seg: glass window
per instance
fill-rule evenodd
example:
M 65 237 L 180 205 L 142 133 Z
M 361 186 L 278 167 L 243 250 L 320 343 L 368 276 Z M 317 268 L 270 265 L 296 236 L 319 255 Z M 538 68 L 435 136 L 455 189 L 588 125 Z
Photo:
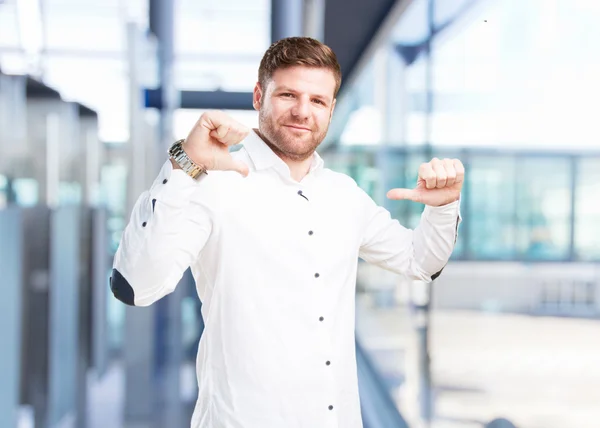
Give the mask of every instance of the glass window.
M 31 178 L 19 178 L 13 180 L 12 185 L 12 190 L 14 194 L 16 204 L 23 207 L 32 207 L 38 204 L 39 200 L 39 183 L 35 179 Z
M 465 206 L 469 209 L 464 214 L 468 249 L 470 258 L 477 259 L 512 259 L 515 255 L 515 183 L 513 178 L 516 171 L 515 161 L 513 157 L 505 156 L 479 155 L 472 155 L 468 160 L 465 188 Z
M 385 149 L 380 152 L 378 161 L 379 165 L 379 169 L 383 178 L 383 185 L 385 188 L 385 193 L 390 190 L 396 188 L 403 188 L 407 187 L 407 178 L 408 174 L 406 170 L 409 162 L 406 152 L 402 150 Z M 392 217 L 398 219 L 401 224 L 405 225 L 410 216 L 412 202 L 408 201 L 391 200 L 386 197 L 382 204 L 390 211 Z
M 9 192 L 8 181 L 7 177 L 1 174 L 0 175 L 0 210 L 4 209 L 8 204 L 9 197 L 8 192 Z
M 592 260 L 596 261 L 600 260 L 600 205 L 599 201 L 600 189 L 600 157 L 595 158 L 585 158 L 580 160 L 577 165 L 577 185 L 575 193 L 576 197 L 575 202 L 575 246 L 576 258 L 580 260 L 588 261 Z
M 569 228 L 571 212 L 571 169 L 570 158 L 563 157 L 549 158 L 531 158 L 518 159 L 517 168 L 514 175 L 517 187 L 517 204 L 516 208 L 517 222 L 517 247 L 518 255 L 525 259 L 559 260 L 568 258 L 570 250 L 570 233 Z

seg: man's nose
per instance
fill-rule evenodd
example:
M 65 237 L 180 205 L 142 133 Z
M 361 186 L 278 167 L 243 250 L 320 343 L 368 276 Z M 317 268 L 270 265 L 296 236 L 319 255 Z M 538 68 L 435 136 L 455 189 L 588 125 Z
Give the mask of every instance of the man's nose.
M 309 101 L 303 98 L 299 98 L 294 106 L 292 110 L 292 114 L 296 117 L 298 118 L 305 119 L 309 117 L 310 113 L 310 106 Z

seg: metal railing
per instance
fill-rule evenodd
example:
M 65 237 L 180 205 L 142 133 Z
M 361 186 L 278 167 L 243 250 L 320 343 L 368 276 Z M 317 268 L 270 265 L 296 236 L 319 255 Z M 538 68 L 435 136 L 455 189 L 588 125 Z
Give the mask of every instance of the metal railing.
M 359 388 L 360 394 L 363 423 L 364 428 L 409 428 L 407 423 L 400 413 L 389 392 L 382 378 L 376 369 L 367 353 L 361 345 L 358 339 L 356 339 L 356 352 Z

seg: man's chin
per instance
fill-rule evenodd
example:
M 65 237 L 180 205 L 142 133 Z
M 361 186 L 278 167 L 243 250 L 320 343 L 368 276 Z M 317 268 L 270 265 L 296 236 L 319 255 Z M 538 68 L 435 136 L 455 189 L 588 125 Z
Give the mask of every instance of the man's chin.
M 310 157 L 314 152 L 317 149 L 311 144 L 310 148 L 307 148 L 306 144 L 298 143 L 297 141 L 293 142 L 288 141 L 283 141 L 283 145 L 279 147 L 283 155 L 293 160 L 297 161 L 301 161 L 306 159 Z
M 300 140 L 304 141 L 312 139 L 314 135 L 312 131 L 306 130 L 291 127 L 283 126 L 280 132 L 280 136 L 284 138 L 285 140 L 290 141 Z

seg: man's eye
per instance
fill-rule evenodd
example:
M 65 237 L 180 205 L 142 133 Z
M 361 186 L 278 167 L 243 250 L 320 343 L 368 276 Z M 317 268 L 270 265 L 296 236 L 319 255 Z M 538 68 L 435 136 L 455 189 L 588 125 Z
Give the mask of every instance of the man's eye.
M 325 105 L 325 104 L 322 100 L 316 99 L 314 99 L 313 102 L 323 105 Z
M 284 97 L 290 97 L 294 95 L 290 93 L 282 93 L 284 94 L 280 94 Z

